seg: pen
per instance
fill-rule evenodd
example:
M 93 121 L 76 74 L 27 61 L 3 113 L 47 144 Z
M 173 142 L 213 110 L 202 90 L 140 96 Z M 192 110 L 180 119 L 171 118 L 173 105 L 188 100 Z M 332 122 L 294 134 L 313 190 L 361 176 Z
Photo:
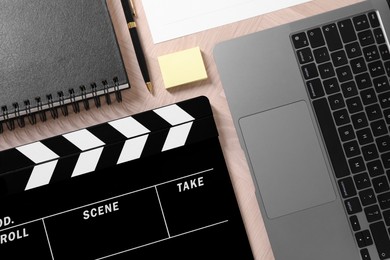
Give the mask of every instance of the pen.
M 135 15 L 136 17 L 136 12 L 132 0 L 121 0 L 122 6 L 123 7 L 130 34 L 136 55 L 140 68 L 143 77 L 147 88 L 151 93 L 152 91 L 152 84 L 150 80 L 149 73 L 147 67 L 145 58 L 139 38 L 136 27 L 137 27 L 136 23 L 134 20 Z

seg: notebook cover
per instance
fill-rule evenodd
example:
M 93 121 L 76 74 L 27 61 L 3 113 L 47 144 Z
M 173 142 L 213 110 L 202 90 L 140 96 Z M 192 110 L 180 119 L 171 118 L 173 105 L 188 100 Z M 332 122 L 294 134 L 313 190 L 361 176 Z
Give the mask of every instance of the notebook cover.
M 80 95 L 80 86 L 84 85 L 89 92 L 91 83 L 97 83 L 97 90 L 103 90 L 102 80 L 106 80 L 111 87 L 114 85 L 113 78 L 117 77 L 120 85 L 129 83 L 127 77 L 105 0 L 68 1 L 58 0 L 47 1 L 43 0 L 30 1 L 22 0 L 2 0 L 0 4 L 0 62 L 1 66 L 0 73 L 0 107 L 7 106 L 8 112 L 12 115 L 14 102 L 18 103 L 21 111 L 25 108 L 24 101 L 29 100 L 32 107 L 36 105 L 35 98 L 40 97 L 44 106 L 47 102 L 46 95 L 52 94 L 53 102 L 58 101 L 57 91 L 63 91 L 65 98 L 69 97 L 68 89 L 74 89 L 76 95 Z M 0 121 L 2 118 L 0 110 Z
M 193 99 L 125 118 L 1 152 L 1 165 L 8 160 L 7 168 L 1 168 L 0 181 L 0 203 L 2 207 L 0 215 L 0 250 L 4 259 L 22 259 L 26 256 L 36 259 L 207 259 L 253 259 L 250 247 L 218 138 L 218 134 L 208 100 L 203 97 Z M 29 151 L 29 145 L 34 145 L 41 155 L 37 156 Z

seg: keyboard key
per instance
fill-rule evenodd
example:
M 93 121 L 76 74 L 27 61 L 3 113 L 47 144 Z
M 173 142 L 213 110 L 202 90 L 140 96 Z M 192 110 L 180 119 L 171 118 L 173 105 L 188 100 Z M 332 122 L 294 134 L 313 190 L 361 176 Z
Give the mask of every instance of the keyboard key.
M 371 26 L 372 27 L 374 28 L 380 26 L 380 22 L 378 16 L 376 12 L 372 12 L 368 14 L 368 16 Z
M 374 89 L 372 88 L 368 88 L 370 89 L 366 89 L 362 91 L 361 90 L 360 96 L 361 94 L 362 101 L 365 106 L 367 106 L 374 103 L 377 103 L 377 97 Z
M 331 77 L 335 76 L 335 72 L 333 66 L 330 62 L 319 65 L 318 68 L 319 72 L 322 79 L 327 79 Z
M 340 109 L 342 110 L 335 111 L 333 114 L 333 115 L 335 119 L 336 125 L 339 126 L 349 123 L 350 121 L 349 115 L 347 110 L 345 109 Z
M 373 242 L 371 234 L 369 230 L 363 230 L 362 232 L 361 230 L 363 237 L 364 241 L 366 246 L 369 246 L 373 244 Z
M 330 51 L 334 51 L 342 48 L 343 46 L 338 30 L 335 24 L 333 23 L 322 27 L 323 32 L 325 37 L 326 42 Z
M 386 42 L 385 37 L 381 28 L 377 28 L 373 30 L 374 36 L 377 44 L 381 44 Z
M 356 187 L 359 190 L 365 189 L 371 187 L 371 184 L 370 179 L 367 173 L 362 173 L 354 176 L 354 179 Z
M 336 69 L 336 73 L 338 78 L 340 82 L 345 82 L 353 79 L 353 75 L 350 66 L 347 65 Z
M 361 253 L 362 260 L 371 260 L 371 258 L 369 252 L 367 248 L 364 248 L 360 250 L 360 255 Z
M 390 109 L 386 109 L 385 111 L 384 109 L 384 117 L 386 121 L 387 124 L 390 124 Z
M 390 167 L 390 153 L 385 153 L 381 155 L 382 160 L 384 167 L 384 168 L 389 169 Z
M 390 90 L 390 85 L 388 80 L 386 76 L 382 76 L 373 80 L 374 86 L 377 93 L 381 93 Z
M 385 69 L 382 62 L 379 60 L 376 61 L 368 64 L 368 66 L 371 77 L 377 77 L 385 74 Z
M 379 50 L 378 49 L 376 45 L 372 45 L 364 48 L 363 49 L 364 56 L 367 62 L 375 61 L 376 60 L 380 58 Z
M 362 157 L 360 156 L 353 158 L 348 160 L 349 166 L 350 164 L 351 172 L 354 173 L 358 173 L 366 170 L 366 166 Z
M 363 156 L 366 161 L 370 161 L 379 158 L 379 154 L 375 145 L 376 144 L 371 144 L 364 146 L 361 148 Z
M 378 201 L 380 206 L 382 210 L 389 209 L 390 207 L 390 192 L 389 192 L 382 194 L 378 195 Z
M 371 161 L 366 164 L 367 165 L 367 169 L 370 176 L 373 177 L 379 176 L 383 174 L 384 174 L 384 169 L 380 160 L 373 160 L 375 161 Z
M 367 46 L 375 43 L 374 35 L 373 34 L 371 30 L 366 30 L 359 33 L 358 34 L 359 41 L 362 46 Z
M 380 210 L 378 205 L 374 205 L 364 208 L 364 211 L 368 222 L 374 222 L 382 219 L 381 211 Z
M 360 112 L 360 113 L 355 114 L 351 116 L 351 118 L 354 128 L 357 130 L 368 126 L 368 121 L 366 116 L 364 112 Z
M 312 48 L 316 48 L 325 45 L 325 41 L 320 28 L 315 28 L 317 29 L 309 30 L 307 33 L 310 44 Z
M 371 205 L 376 203 L 377 202 L 375 194 L 373 189 L 370 188 L 359 192 L 359 195 L 362 205 L 365 206 Z
M 377 146 L 380 153 L 384 153 L 385 152 L 390 151 L 390 137 L 388 136 L 384 136 L 377 138 L 376 141 Z
M 386 176 L 382 176 L 372 179 L 372 184 L 376 193 L 382 193 L 389 190 L 390 189 L 389 184 L 389 183 Z
M 371 233 L 381 260 L 389 259 L 390 255 L 390 241 L 388 233 L 383 222 L 378 222 L 370 225 L 370 227 Z
M 325 95 L 323 87 L 321 82 L 320 79 L 316 78 L 318 79 L 311 80 L 306 83 L 309 94 L 312 99 L 318 98 L 323 96 Z
M 363 106 L 360 97 L 357 96 L 346 100 L 346 104 L 349 112 L 352 114 L 359 112 L 363 110 Z
M 325 92 L 329 95 L 339 92 L 340 90 L 339 84 L 336 78 L 334 77 L 323 81 L 323 86 L 325 90 Z
M 375 137 L 383 135 L 388 133 L 387 127 L 385 122 L 383 119 L 371 123 L 371 128 L 373 133 Z
M 353 140 L 353 141 L 348 142 L 343 145 L 346 155 L 349 158 L 354 157 L 360 155 L 360 151 L 359 144 L 358 145 L 357 141 Z
M 355 42 L 345 45 L 345 48 L 348 58 L 352 59 L 362 55 L 362 51 L 360 46 L 358 42 Z
M 363 72 L 367 71 L 367 67 L 365 61 L 363 57 L 359 57 L 359 58 L 354 59 L 350 61 L 351 67 L 354 74 L 359 74 Z
M 359 248 L 361 248 L 366 247 L 364 239 L 362 232 L 359 232 L 355 234 L 355 238 L 357 242 Z
M 349 98 L 358 95 L 358 92 L 357 87 L 355 81 L 348 81 L 350 82 L 342 83 L 341 85 L 341 89 L 345 98 Z
M 321 63 L 325 62 L 330 60 L 330 56 L 327 48 L 326 47 L 322 47 L 322 48 L 317 49 L 313 51 L 314 57 L 315 57 L 315 61 L 320 64 Z
M 389 60 L 390 58 L 390 54 L 387 44 L 384 44 L 379 46 L 379 51 L 383 60 Z
M 327 101 L 324 97 L 313 101 L 313 105 L 325 142 L 328 150 L 332 151 L 329 155 L 331 161 L 334 168 L 334 171 L 337 178 L 347 177 L 350 174 L 348 165 L 345 158 L 342 146 L 339 139 L 330 109 Z
M 304 31 L 300 33 L 296 34 L 292 36 L 293 43 L 295 48 L 298 49 L 308 46 L 309 44 L 307 37 Z
M 341 194 L 343 198 L 349 198 L 357 195 L 356 189 L 354 183 L 351 177 L 347 177 L 338 181 L 339 189 L 340 187 Z
M 348 61 L 346 54 L 344 50 L 340 50 L 340 51 L 335 52 L 331 54 L 331 56 L 334 66 L 337 67 L 344 65 L 345 65 L 349 62 Z
M 301 68 L 305 79 L 307 80 L 310 79 L 315 78 L 319 75 L 317 69 L 316 65 L 314 63 L 310 63 L 310 64 L 305 65 Z
M 357 31 L 359 31 L 367 29 L 370 27 L 367 16 L 364 14 L 362 15 L 360 15 L 353 18 L 353 22 Z
M 362 208 L 359 199 L 357 197 L 353 197 L 355 198 L 348 199 L 344 201 L 345 205 L 347 211 L 350 215 L 358 213 L 362 211 Z
M 353 231 L 359 231 L 361 228 L 359 221 L 356 215 L 354 215 L 349 218 L 350 220 L 350 221 Z
M 355 78 L 357 85 L 359 89 L 363 89 L 368 88 L 372 86 L 372 83 L 370 75 L 367 73 L 364 73 L 357 75 Z
M 344 20 L 337 23 L 342 39 L 344 43 L 348 43 L 356 40 L 357 38 L 352 22 L 350 19 L 346 19 L 348 20 Z
M 349 141 L 355 138 L 355 131 L 353 129 L 352 125 L 348 124 L 350 125 L 348 125 L 341 127 L 338 129 L 341 140 L 343 142 Z
M 314 57 L 312 53 L 310 48 L 308 47 L 297 51 L 297 56 L 300 64 L 305 64 L 314 61 Z
M 374 105 L 367 106 L 365 109 L 369 120 L 372 121 L 376 120 L 380 118 L 382 118 L 382 114 L 380 106 L 377 104 L 372 104 Z
M 390 210 L 387 210 L 383 212 L 383 217 L 387 226 L 390 226 Z
M 341 94 L 335 94 L 328 97 L 329 103 L 332 110 L 337 110 L 345 107 L 345 103 L 343 98 Z
M 390 61 L 386 61 L 385 63 L 384 61 L 384 68 L 388 76 L 390 77 Z
M 390 91 L 388 92 L 383 93 L 379 95 L 378 94 L 378 99 L 379 99 L 381 106 L 383 109 L 388 108 L 390 107 Z
M 370 143 L 374 141 L 373 136 L 371 132 L 370 128 L 363 128 L 365 129 L 358 130 L 356 133 L 356 135 L 360 145 L 365 145 Z

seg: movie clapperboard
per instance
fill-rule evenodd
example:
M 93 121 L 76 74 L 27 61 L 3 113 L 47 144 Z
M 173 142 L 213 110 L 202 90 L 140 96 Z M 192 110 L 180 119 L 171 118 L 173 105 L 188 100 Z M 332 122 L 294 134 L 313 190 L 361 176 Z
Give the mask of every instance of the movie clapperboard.
M 251 250 L 220 145 L 211 107 L 206 96 L 192 99 L 138 114 L 14 148 L 0 152 L 0 259 L 8 259 L 162 259 L 253 259 Z

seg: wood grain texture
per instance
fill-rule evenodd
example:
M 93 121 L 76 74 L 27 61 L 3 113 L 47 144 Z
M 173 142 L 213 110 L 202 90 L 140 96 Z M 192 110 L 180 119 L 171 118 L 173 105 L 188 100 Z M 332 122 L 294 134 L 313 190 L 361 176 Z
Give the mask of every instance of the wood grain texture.
M 201 95 L 207 96 L 211 102 L 220 136 L 220 140 L 236 193 L 254 255 L 256 259 L 267 260 L 274 259 L 254 193 L 254 188 L 244 154 L 240 146 L 214 60 L 212 54 L 213 47 L 219 42 L 262 30 L 282 24 L 358 2 L 357 0 L 315 0 L 311 2 L 242 21 L 158 44 L 153 44 L 141 0 L 135 0 L 138 16 L 137 23 L 139 35 L 144 49 L 154 88 L 152 96 L 148 91 L 143 81 L 137 62 L 119 0 L 108 0 L 108 5 L 132 88 L 123 92 L 123 103 L 114 103 L 110 106 L 104 105 L 99 109 L 92 107 L 91 101 L 91 109 L 77 114 L 72 113 L 67 117 L 61 116 L 55 120 L 48 117 L 48 121 L 44 123 L 39 123 L 33 126 L 28 125 L 24 128 L 18 128 L 13 132 L 6 130 L 0 137 L 0 150 L 6 149 L 104 122 Z M 158 56 L 182 50 L 200 46 L 208 75 L 209 79 L 169 90 L 165 89 L 157 60 Z

